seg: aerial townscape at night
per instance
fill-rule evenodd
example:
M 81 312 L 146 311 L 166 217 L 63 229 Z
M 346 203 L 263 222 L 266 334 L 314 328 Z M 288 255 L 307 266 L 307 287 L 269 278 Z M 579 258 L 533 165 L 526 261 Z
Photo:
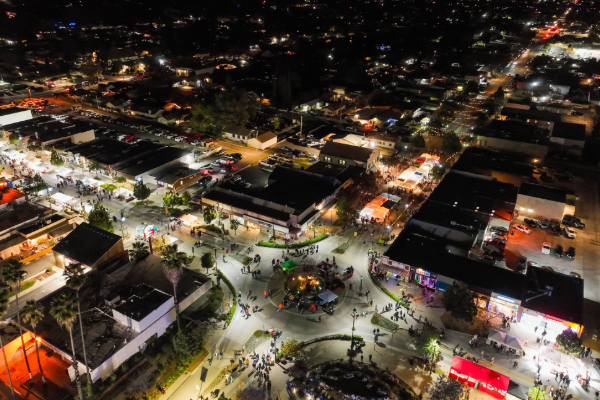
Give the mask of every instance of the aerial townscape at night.
M 600 400 L 600 0 L 0 0 L 0 400 Z

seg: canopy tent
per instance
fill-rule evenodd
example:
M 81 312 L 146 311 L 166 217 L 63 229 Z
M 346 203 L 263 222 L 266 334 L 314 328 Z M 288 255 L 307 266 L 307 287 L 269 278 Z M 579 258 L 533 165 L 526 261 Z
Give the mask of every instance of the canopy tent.
M 55 200 L 62 203 L 68 203 L 74 199 L 74 198 L 65 194 L 59 192 L 54 194 L 51 197 Z
M 464 359 L 455 355 L 452 363 L 449 375 L 451 378 L 456 379 L 462 383 L 467 382 L 468 385 L 474 387 L 499 399 L 504 399 L 507 392 L 510 380 L 509 377 L 483 366 Z
M 119 187 L 115 192 L 117 194 L 119 194 L 125 196 L 133 196 L 133 191 L 130 190 L 123 187 Z
M 198 219 L 198 217 L 194 215 L 189 214 L 185 214 L 179 218 L 185 226 L 191 227 L 192 226 L 197 223 Z
M 373 214 L 372 217 L 378 220 L 383 220 L 389 212 L 389 209 L 388 209 L 384 207 L 378 207 Z
M 523 347 L 525 342 L 516 338 L 504 332 L 494 329 L 490 329 L 488 336 L 488 342 L 495 342 L 499 344 L 502 344 L 506 346 L 514 349 L 521 353 L 524 351 Z
M 398 179 L 398 180 L 402 181 L 406 181 L 408 179 L 413 175 L 416 170 L 417 169 L 410 167 L 412 168 L 407 168 L 406 170 L 402 172 Z
M 366 208 L 365 208 L 360 212 L 360 216 L 363 217 L 365 217 L 370 218 L 373 214 L 375 211 L 374 209 Z
M 582 363 L 578 360 L 568 355 L 558 351 L 550 347 L 545 346 L 540 350 L 539 357 L 547 361 L 555 363 L 558 367 L 567 368 L 573 369 L 577 371 L 581 371 L 585 369 Z
M 72 169 L 63 167 L 60 167 L 55 171 L 57 175 L 66 176 L 72 174 L 74 171 Z
M 416 159 L 416 162 L 418 162 L 422 163 L 426 161 L 426 159 L 425 159 L 421 157 L 421 158 Z
M 421 156 L 421 158 L 426 159 L 431 159 L 439 161 L 440 157 L 438 156 L 432 155 L 428 153 L 423 153 Z
M 338 296 L 329 290 L 325 290 L 325 291 L 319 294 L 318 297 L 322 299 L 325 303 L 328 303 L 333 301 L 338 298 Z
M 81 199 L 73 198 L 72 200 L 68 202 L 68 206 L 69 205 L 73 208 L 77 209 L 81 209 L 83 200 Z
M 83 183 L 90 186 L 97 186 L 101 184 L 101 181 L 99 181 L 89 177 L 82 177 L 84 178 L 80 179 L 82 182 Z
M 378 196 L 370 202 L 369 205 L 375 205 L 379 206 L 386 202 L 388 200 L 383 196 Z
M 283 262 L 280 264 L 284 272 L 288 272 L 291 271 L 297 267 L 297 265 L 294 261 L 290 259 L 290 260 Z

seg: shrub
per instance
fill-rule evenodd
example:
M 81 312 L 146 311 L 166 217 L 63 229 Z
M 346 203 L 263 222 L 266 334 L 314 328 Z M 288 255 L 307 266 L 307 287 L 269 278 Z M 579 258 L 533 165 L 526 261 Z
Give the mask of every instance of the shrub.
M 260 241 L 258 242 L 258 246 L 268 247 L 275 248 L 284 248 L 282 249 L 291 248 L 298 248 L 306 246 L 320 241 L 325 239 L 330 236 L 325 233 L 303 242 L 298 243 L 286 244 L 280 244 L 272 242 L 268 242 Z

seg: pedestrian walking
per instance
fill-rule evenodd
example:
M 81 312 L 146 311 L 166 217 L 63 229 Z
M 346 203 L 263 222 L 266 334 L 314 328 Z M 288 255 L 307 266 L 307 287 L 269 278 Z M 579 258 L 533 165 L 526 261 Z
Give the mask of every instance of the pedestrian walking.
M 370 353 L 369 358 L 369 363 L 373 362 L 372 361 L 372 356 Z
M 484 352 L 482 349 L 481 354 L 481 358 L 483 361 L 484 357 Z
M 363 355 L 361 354 L 360 358 L 361 356 L 361 363 L 363 363 Z
M 496 357 L 491 357 L 491 364 L 494 364 L 495 358 Z

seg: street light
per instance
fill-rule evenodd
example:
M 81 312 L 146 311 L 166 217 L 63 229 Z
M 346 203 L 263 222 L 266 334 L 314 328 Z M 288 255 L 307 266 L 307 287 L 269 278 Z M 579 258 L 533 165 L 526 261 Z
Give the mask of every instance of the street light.
M 354 308 L 351 315 L 352 315 L 353 320 L 351 336 L 351 350 L 355 349 L 354 348 L 354 344 L 353 335 L 355 328 L 355 322 L 357 314 L 356 315 L 357 311 L 356 308 Z

